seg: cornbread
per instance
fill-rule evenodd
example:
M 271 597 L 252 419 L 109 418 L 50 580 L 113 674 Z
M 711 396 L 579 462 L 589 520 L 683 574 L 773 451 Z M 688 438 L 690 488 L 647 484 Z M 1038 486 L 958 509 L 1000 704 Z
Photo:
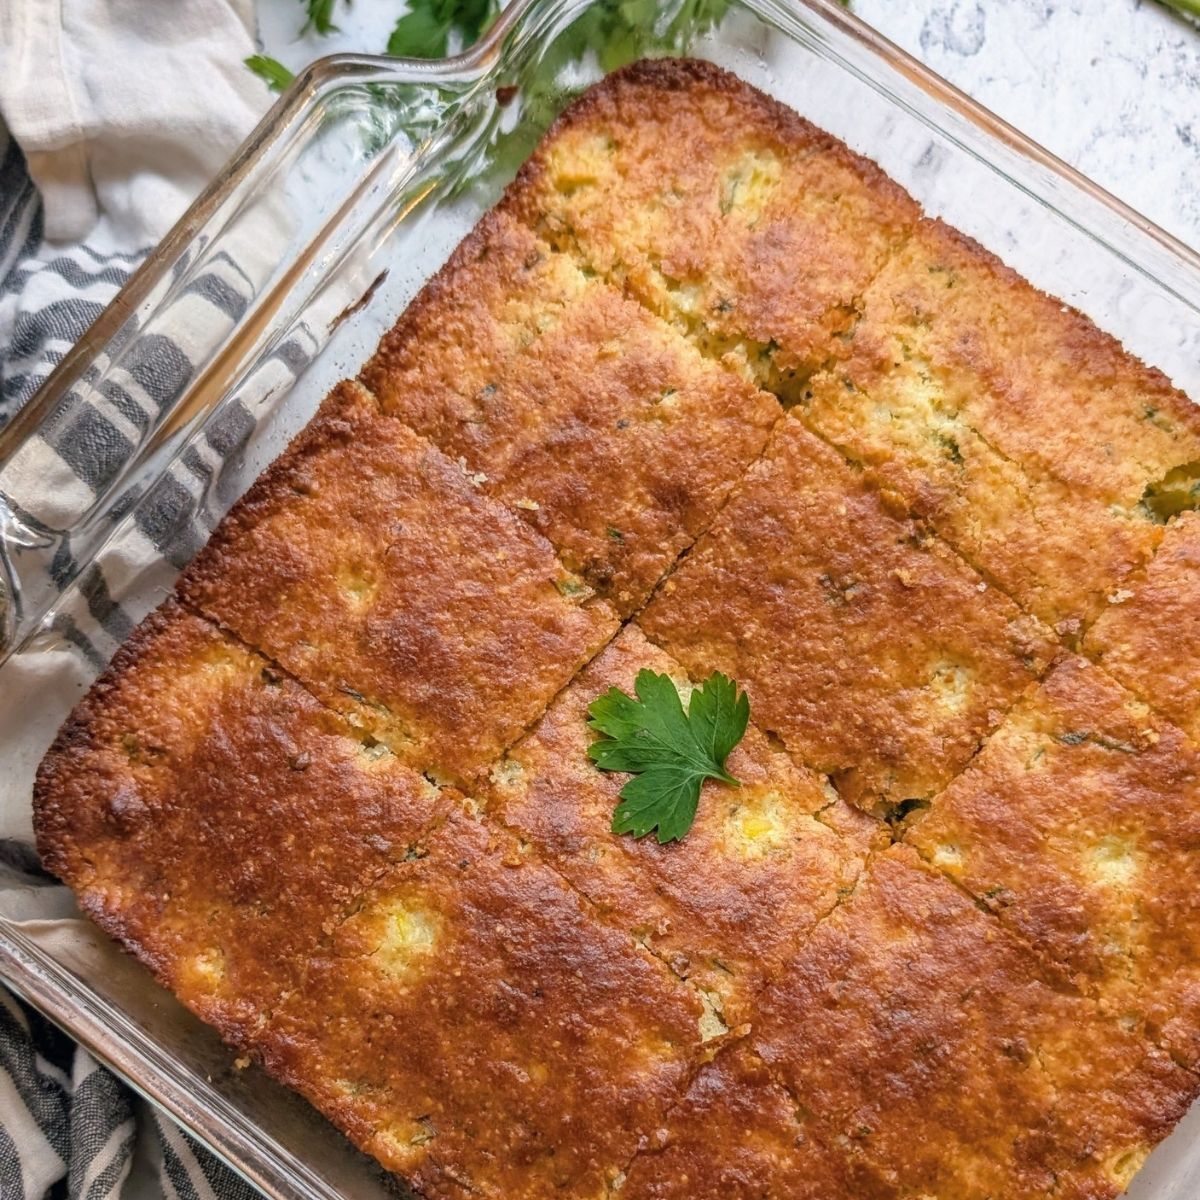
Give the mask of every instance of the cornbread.
M 1200 1086 L 1196 1078 L 1113 1016 L 1072 990 L 943 876 L 922 865 L 909 847 L 897 847 L 877 857 L 852 898 L 813 934 L 761 998 L 752 1046 L 803 1110 L 813 1114 L 819 1134 L 906 1196 L 953 1197 L 957 1200 L 1042 1196 L 1109 1197 L 1122 1192 L 1150 1148 L 1170 1130 Z
M 977 757 L 921 817 L 909 840 L 928 861 L 957 881 L 1035 949 L 1071 973 L 1076 985 L 1100 996 L 1113 1011 L 1142 1025 L 1188 1067 L 1200 1064 L 1200 753 L 1185 736 L 1084 660 L 1072 657 L 1056 667 L 1040 688 L 1013 711 Z
M 1164 533 L 1162 545 L 1142 576 L 1110 595 L 1109 606 L 1092 628 L 1085 643 L 1085 649 L 1106 671 L 1196 739 L 1200 738 L 1200 516 L 1186 510 Z
M 986 576 L 1069 639 L 1075 636 L 1154 553 L 1167 513 L 1162 481 L 1200 478 L 1200 412 L 1159 373 L 1134 362 L 1080 314 L 1039 293 L 980 247 L 939 222 L 923 221 L 865 291 L 860 319 L 847 336 L 847 352 L 801 396 L 800 412 L 818 432 L 867 469 L 878 486 L 896 492 Z
M 477 493 L 462 470 L 399 421 L 379 414 L 372 398 L 361 388 L 348 383 L 335 391 L 289 450 L 251 487 L 180 581 L 180 593 L 201 611 L 265 653 L 410 765 L 439 779 L 468 779 L 502 750 L 615 630 L 616 618 L 602 602 L 590 602 L 590 589 L 561 566 L 550 547 L 507 510 Z
M 827 1200 L 838 1195 L 860 1200 L 898 1200 L 899 1194 L 850 1156 L 838 1153 L 816 1135 L 813 1118 L 795 1103 L 743 1041 L 722 1050 L 712 1062 L 703 1066 L 664 1129 L 663 1143 L 635 1159 L 620 1193 L 622 1200 L 762 1200 L 765 1196 L 796 1200 Z
M 273 1016 L 261 1040 L 267 1065 L 330 1114 L 359 1144 L 432 1196 L 471 1194 L 515 1200 L 544 1195 L 603 1196 L 672 1102 L 700 1045 L 703 1008 L 696 993 L 624 935 L 591 917 L 587 905 L 556 875 L 501 832 L 455 812 L 428 840 L 428 854 L 397 865 L 375 882 L 325 950 L 310 961 L 304 983 Z
M 707 781 L 696 823 L 684 841 L 662 846 L 652 839 L 613 838 L 612 816 L 625 775 L 600 773 L 588 758 L 587 704 L 612 686 L 632 694 L 638 670 L 648 669 L 677 678 L 685 695 L 689 687 L 685 672 L 630 625 L 556 700 L 536 727 L 496 768 L 489 794 L 489 812 L 525 839 L 583 893 L 682 976 L 695 982 L 710 998 L 722 1023 L 735 1027 L 750 1018 L 750 998 L 779 965 L 780 956 L 804 937 L 855 883 L 865 851 L 820 822 L 826 810 L 843 806 L 815 774 L 794 764 L 759 731 L 752 728 L 727 763 L 739 786 Z
M 834 776 L 843 795 L 870 810 L 886 813 L 906 802 L 930 799 L 968 761 L 996 720 L 1036 678 L 1054 651 L 1044 628 L 907 519 L 894 513 L 838 455 L 790 416 L 778 426 L 770 444 L 713 526 L 638 619 L 643 630 L 698 677 L 719 668 L 745 684 L 758 725 L 778 735 L 801 762 Z
M 856 300 L 919 215 L 916 204 L 874 166 L 788 109 L 705 62 L 644 62 L 613 76 L 566 111 L 520 173 L 504 204 L 557 248 L 575 255 L 588 269 L 626 288 L 659 315 L 689 334 L 713 358 L 728 353 L 751 379 L 800 381 L 840 350 L 842 336 L 854 323 Z
M 566 110 L 500 202 L 414 300 L 354 381 L 340 384 L 280 459 L 261 477 L 79 705 L 41 765 L 33 803 L 40 852 L 87 912 L 232 1045 L 310 1100 L 357 1144 L 431 1200 L 1111 1200 L 1200 1091 L 1200 617 L 1196 617 L 1200 426 L 1189 400 L 1088 322 L 922 211 L 871 162 L 709 63 L 660 60 L 613 74 Z M 634 811 L 639 822 L 660 799 L 672 807 L 642 839 L 612 831 Z
M 361 376 L 386 409 L 468 466 L 483 490 L 502 499 L 557 547 L 563 560 L 627 615 L 639 606 L 676 557 L 708 524 L 742 471 L 761 450 L 779 408 L 773 398 L 748 384 L 737 374 L 703 358 L 686 340 L 611 287 L 584 277 L 568 258 L 554 254 L 514 220 L 494 212 L 462 246 L 437 280 L 407 311 Z
M 39 775 L 38 831 L 46 866 L 72 885 L 84 911 L 133 950 L 182 1001 L 238 1044 L 247 1045 L 270 1010 L 297 985 L 310 955 L 375 876 L 406 856 L 447 809 L 447 797 L 368 737 L 363 736 L 258 655 L 171 599 L 138 629 L 63 728 Z

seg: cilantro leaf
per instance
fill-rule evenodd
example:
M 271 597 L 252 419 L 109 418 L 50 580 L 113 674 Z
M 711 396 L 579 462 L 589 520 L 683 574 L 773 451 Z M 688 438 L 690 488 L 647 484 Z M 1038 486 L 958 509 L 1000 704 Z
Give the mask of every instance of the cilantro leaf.
M 636 699 L 613 687 L 589 704 L 589 728 L 601 735 L 587 751 L 600 770 L 626 772 L 633 776 L 619 791 L 621 801 L 614 813 L 612 832 L 640 838 L 656 830 L 659 843 L 682 839 L 693 824 L 704 779 L 716 779 L 736 786 L 739 782 L 725 771 L 726 758 L 744 735 L 749 721 L 749 700 L 731 679 L 717 671 L 692 692 L 686 714 L 679 693 L 669 676 L 643 668 L 635 680 Z
M 272 91 L 281 92 L 289 86 L 295 77 L 293 72 L 275 59 L 265 55 L 256 54 L 245 59 L 243 64 L 264 81 Z

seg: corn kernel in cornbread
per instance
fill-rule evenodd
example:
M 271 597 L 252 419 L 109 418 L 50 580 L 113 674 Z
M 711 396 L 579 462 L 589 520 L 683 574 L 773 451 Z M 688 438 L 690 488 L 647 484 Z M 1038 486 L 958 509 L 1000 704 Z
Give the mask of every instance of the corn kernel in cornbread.
M 1200 739 L 1200 516 L 1185 512 L 1166 529 L 1160 549 L 1142 576 L 1109 597 L 1108 609 L 1095 624 L 1085 642 L 1086 652 L 1129 689 L 1187 731 L 1193 739 Z
M 1178 729 L 1152 716 L 1147 707 L 1084 660 L 1072 657 L 1055 668 L 1035 694 L 1013 711 L 969 767 L 941 794 L 907 837 L 926 860 L 956 880 L 1018 934 L 1123 1016 L 1143 1024 L 1189 1066 L 1200 1062 L 1200 754 Z
M 577 255 L 586 266 L 629 289 L 648 307 L 691 335 L 709 354 L 731 353 L 751 379 L 802 378 L 836 352 L 860 293 L 917 216 L 916 204 L 875 166 L 772 99 L 707 62 L 643 62 L 611 75 L 565 112 L 520 175 L 504 202 L 550 242 Z
M 468 466 L 483 491 L 503 500 L 555 545 L 564 561 L 626 613 L 639 605 L 678 554 L 708 525 L 732 484 L 761 449 L 780 410 L 776 401 L 729 370 L 704 359 L 686 340 L 606 284 L 579 278 L 573 294 L 547 284 L 548 264 L 579 274 L 570 257 L 553 253 L 523 227 L 500 214 L 492 214 L 406 312 L 362 374 L 385 408 Z M 508 331 L 515 307 L 529 339 L 514 339 Z
M 679 665 L 650 645 L 634 626 L 629 626 L 556 700 L 542 720 L 493 773 L 489 811 L 529 841 L 545 859 L 625 929 L 711 997 L 725 1025 L 735 1027 L 750 1018 L 750 999 L 790 947 L 801 940 L 857 878 L 864 852 L 815 819 L 824 808 L 840 806 L 815 775 L 797 766 L 752 726 L 727 763 L 740 788 L 709 781 L 704 785 L 695 823 L 682 841 L 661 846 L 652 835 L 639 840 L 610 832 L 625 774 L 600 772 L 586 755 L 594 735 L 587 727 L 587 706 L 612 686 L 633 695 L 636 676 L 643 667 L 673 676 L 685 697 L 689 684 Z
M 717 668 L 744 684 L 757 725 L 778 734 L 804 764 L 835 775 L 840 792 L 862 806 L 885 811 L 908 800 L 926 800 L 947 783 L 972 755 L 981 740 L 1036 676 L 1052 651 L 1039 626 L 937 543 L 923 543 L 912 523 L 891 514 L 837 454 L 788 417 L 713 527 L 638 619 L 646 633 L 699 678 Z
M 447 1179 L 480 1196 L 519 1200 L 556 1196 L 601 1197 L 656 1128 L 683 1085 L 688 1062 L 700 1044 L 701 1006 L 694 992 L 624 935 L 598 919 L 559 877 L 511 838 L 456 813 L 429 837 L 429 855 L 403 863 L 382 877 L 336 934 L 328 952 L 315 955 L 303 983 L 274 1018 L 264 1039 L 266 1064 L 335 1120 L 357 1143 L 432 1197 L 456 1193 Z
M 439 778 L 463 779 L 501 752 L 610 635 L 617 621 L 605 604 L 585 601 L 589 590 L 560 566 L 550 546 L 500 505 L 476 493 L 460 468 L 398 421 L 378 413 L 374 401 L 353 384 L 337 388 L 314 421 L 232 512 L 179 584 L 185 597 L 309 685 L 326 703 L 345 712 L 408 763 Z
M 1033 954 L 951 882 L 923 864 L 910 849 L 898 847 L 876 858 L 854 895 L 817 931 L 761 998 L 754 1047 L 783 1085 L 813 1118 L 825 1139 L 872 1170 L 906 1197 L 951 1197 L 962 1200 L 1049 1196 L 1104 1198 L 1119 1196 L 1149 1150 L 1169 1132 L 1200 1087 L 1200 1081 L 1147 1041 L 1043 969 Z
M 255 654 L 171 600 L 142 624 L 66 725 L 38 777 L 35 810 L 39 845 L 46 865 L 72 885 L 84 910 L 137 954 L 183 1001 L 235 1042 L 251 1039 L 264 1014 L 295 985 L 312 950 L 374 876 L 404 856 L 446 808 L 436 789 L 381 748 L 355 736 L 345 723 Z
M 700 1069 L 683 1099 L 666 1124 L 664 1142 L 634 1159 L 620 1193 L 621 1200 L 829 1200 L 849 1196 L 857 1200 L 898 1200 L 899 1194 L 875 1177 L 851 1156 L 843 1156 L 822 1142 L 816 1134 L 815 1123 L 770 1076 L 762 1063 L 743 1041 L 723 1049 L 714 1060 Z
M 1154 552 L 1171 505 L 1196 503 L 1162 481 L 1200 479 L 1200 412 L 1160 374 L 1142 365 L 1080 314 L 1036 290 L 976 244 L 938 222 L 924 221 L 866 290 L 861 319 L 848 336 L 847 353 L 801 400 L 804 418 L 924 518 L 974 564 L 1024 606 L 1072 638 Z

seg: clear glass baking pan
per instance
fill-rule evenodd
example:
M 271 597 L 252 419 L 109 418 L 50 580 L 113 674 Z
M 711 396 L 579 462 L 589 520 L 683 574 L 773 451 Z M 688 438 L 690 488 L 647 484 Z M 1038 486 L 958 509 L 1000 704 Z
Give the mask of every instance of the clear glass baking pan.
M 378 1197 L 403 1192 L 303 1103 L 251 1068 L 238 1069 L 229 1050 L 76 912 L 68 893 L 39 872 L 31 846 L 29 799 L 33 771 L 61 720 L 137 619 L 156 604 L 221 515 L 310 415 L 329 386 L 357 369 L 386 327 L 491 202 L 553 112 L 612 61 L 613 47 L 581 49 L 577 22 L 597 0 L 517 0 L 478 47 L 454 59 L 430 62 L 340 56 L 319 61 L 300 76 L 229 165 L 0 438 L 0 966 L 6 980 L 271 1197 Z M 933 212 L 977 238 L 1040 286 L 1077 306 L 1195 397 L 1200 395 L 1200 258 L 944 83 L 829 0 L 736 0 L 719 26 L 674 48 L 727 66 L 876 160 Z M 1200 1107 L 1151 1159 L 1131 1193 L 1142 1200 L 1183 1200 L 1200 1195 Z M 650 21 L 645 44 L 666 48 L 672 6 L 624 5 Z

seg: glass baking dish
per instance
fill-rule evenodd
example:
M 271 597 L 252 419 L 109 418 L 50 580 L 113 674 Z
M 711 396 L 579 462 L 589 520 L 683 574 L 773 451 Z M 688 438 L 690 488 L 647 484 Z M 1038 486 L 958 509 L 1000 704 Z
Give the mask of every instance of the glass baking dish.
M 137 619 L 155 605 L 221 515 L 303 424 L 330 385 L 358 368 L 392 320 L 492 201 L 553 112 L 601 73 L 612 51 L 579 56 L 578 22 L 599 0 L 517 0 L 480 45 L 460 57 L 432 63 L 345 55 L 319 61 L 302 74 L 236 156 L 0 438 L 0 965 L 4 979 L 273 1198 L 379 1197 L 404 1192 L 301 1101 L 248 1067 L 75 911 L 70 895 L 39 871 L 30 843 L 29 795 L 34 767 L 69 709 Z M 1077 306 L 1192 395 L 1200 395 L 1200 258 L 930 73 L 830 0 L 735 0 L 719 26 L 673 47 L 728 67 L 877 161 L 928 208 L 984 243 L 1038 285 Z M 1130 1193 L 1141 1200 L 1180 1200 L 1200 1194 L 1200 1105 L 1153 1157 Z M 668 48 L 672 7 L 648 8 L 646 45 Z

